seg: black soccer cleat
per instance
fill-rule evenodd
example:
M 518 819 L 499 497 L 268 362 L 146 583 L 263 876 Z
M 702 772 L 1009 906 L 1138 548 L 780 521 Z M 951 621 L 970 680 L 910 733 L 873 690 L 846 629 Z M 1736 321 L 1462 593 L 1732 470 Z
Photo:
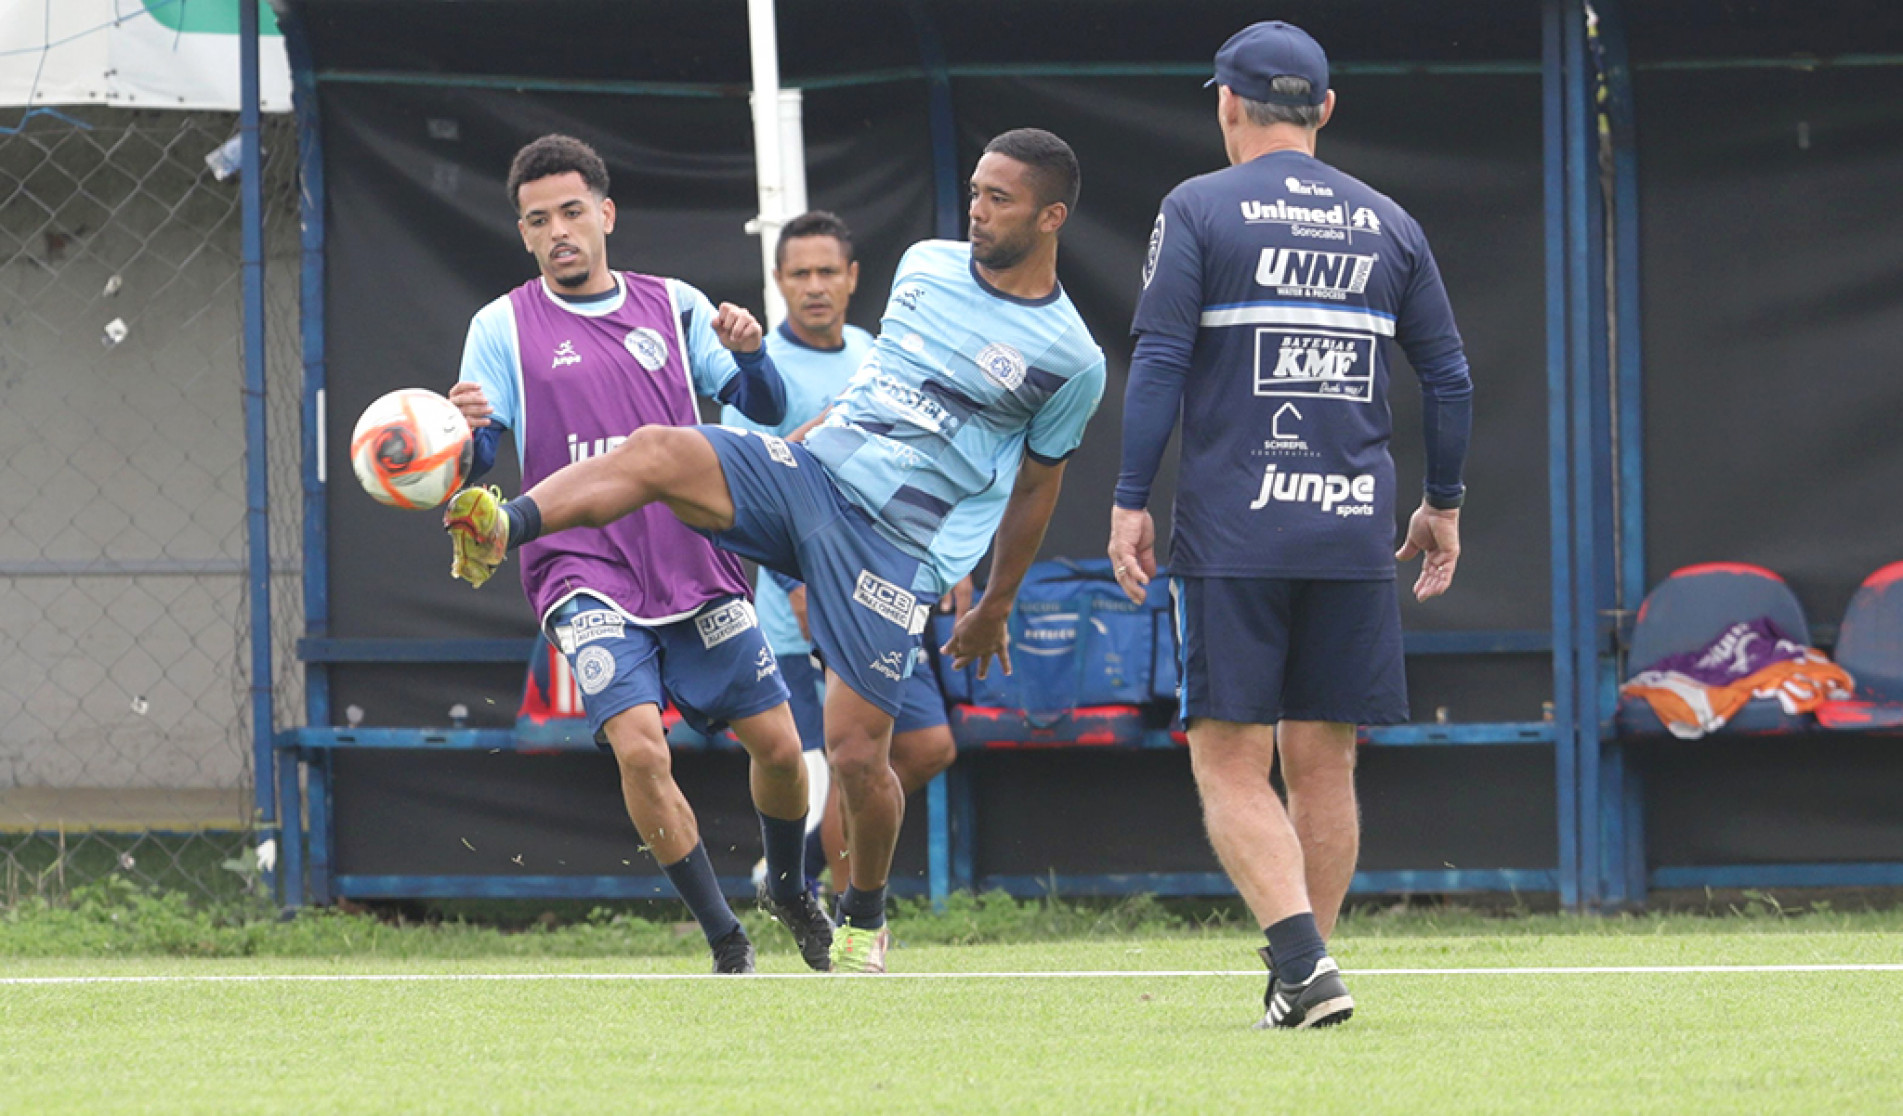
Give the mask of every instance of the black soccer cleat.
M 1355 1006 L 1334 960 L 1325 956 L 1316 965 L 1308 980 L 1300 984 L 1284 983 L 1275 977 L 1269 950 L 1263 947 L 1257 951 L 1272 972 L 1264 1000 L 1266 1010 L 1263 1019 L 1254 1025 L 1255 1029 L 1310 1029 L 1337 1025 L 1350 1019 Z
M 803 960 L 813 970 L 823 972 L 831 971 L 830 953 L 834 932 L 833 925 L 815 896 L 803 889 L 793 901 L 783 904 L 774 900 L 763 885 L 757 893 L 760 906 L 792 933 Z
M 738 927 L 712 945 L 714 963 L 713 972 L 717 974 L 750 974 L 756 971 L 754 947 L 743 928 Z

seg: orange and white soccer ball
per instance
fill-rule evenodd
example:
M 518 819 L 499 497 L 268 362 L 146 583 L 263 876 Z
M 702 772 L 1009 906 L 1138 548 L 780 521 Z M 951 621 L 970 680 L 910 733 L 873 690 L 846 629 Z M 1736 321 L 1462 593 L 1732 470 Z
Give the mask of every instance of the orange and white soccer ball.
M 365 490 L 380 503 L 404 509 L 426 509 L 440 506 L 467 480 L 474 452 L 471 429 L 457 407 L 446 398 L 426 389 L 402 388 L 373 401 L 356 424 L 351 443 L 352 469 Z

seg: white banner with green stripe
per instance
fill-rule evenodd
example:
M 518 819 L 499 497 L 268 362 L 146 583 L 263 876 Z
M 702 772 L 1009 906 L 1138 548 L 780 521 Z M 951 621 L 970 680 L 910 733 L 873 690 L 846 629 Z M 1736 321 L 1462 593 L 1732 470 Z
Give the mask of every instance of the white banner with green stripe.
M 241 107 L 239 32 L 240 0 L 0 0 L 0 105 L 32 107 L 83 104 L 102 104 L 143 108 L 237 110 Z M 253 0 L 260 7 L 260 99 L 265 112 L 288 112 L 291 108 L 290 78 L 283 40 L 268 2 Z

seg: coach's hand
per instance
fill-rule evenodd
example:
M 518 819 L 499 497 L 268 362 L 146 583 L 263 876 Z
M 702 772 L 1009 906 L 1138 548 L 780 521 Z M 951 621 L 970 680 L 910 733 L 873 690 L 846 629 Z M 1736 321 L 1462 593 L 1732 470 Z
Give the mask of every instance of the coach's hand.
M 758 350 L 762 345 L 763 333 L 761 325 L 748 310 L 735 304 L 722 302 L 711 325 L 719 342 L 730 351 L 751 353 Z
M 1108 554 L 1116 581 L 1134 604 L 1143 605 L 1147 594 L 1146 587 L 1156 573 L 1154 524 L 1150 513 L 1143 509 L 1130 509 L 1113 506 Z
M 449 391 L 448 398 L 459 410 L 472 430 L 488 426 L 493 409 L 479 384 L 465 381 L 455 384 Z
M 1411 515 L 1405 540 L 1395 554 L 1398 561 L 1407 561 L 1422 555 L 1426 556 L 1413 590 L 1417 600 L 1424 602 L 1445 592 L 1451 585 L 1460 553 L 1459 534 L 1459 509 L 1435 509 L 1424 503 Z
M 1011 675 L 1012 669 L 1008 648 L 1009 641 L 1008 624 L 1010 605 L 996 606 L 990 597 L 985 597 L 956 621 L 952 636 L 940 649 L 941 653 L 951 657 L 954 669 L 960 669 L 974 660 L 977 664 L 977 677 L 982 680 L 987 677 L 990 657 L 996 656 L 1005 675 Z

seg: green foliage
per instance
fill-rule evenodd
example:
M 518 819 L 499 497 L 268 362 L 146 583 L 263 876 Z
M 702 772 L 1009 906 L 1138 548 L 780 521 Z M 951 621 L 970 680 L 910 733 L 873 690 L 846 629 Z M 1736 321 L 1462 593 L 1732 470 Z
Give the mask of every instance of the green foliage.
M 678 904 L 664 902 L 586 907 L 576 904 L 474 906 L 475 915 L 411 905 L 372 910 L 309 909 L 286 918 L 258 891 L 255 864 L 234 856 L 229 875 L 247 882 L 243 891 L 221 901 L 194 901 L 183 891 L 154 888 L 117 872 L 61 892 L 45 887 L 0 909 L 0 958 L 114 957 L 553 958 L 700 957 L 706 944 Z M 1837 911 L 1827 902 L 1793 905 L 1763 892 L 1746 892 L 1734 899 L 1708 895 L 1702 914 L 1664 913 L 1591 916 L 1533 912 L 1519 905 L 1492 909 L 1406 902 L 1350 909 L 1341 922 L 1337 937 L 1357 945 L 1428 938 L 1479 941 L 1494 938 L 1598 938 L 1708 934 L 1716 925 L 1732 935 L 1903 931 L 1903 911 Z M 896 900 L 891 914 L 895 938 L 902 946 L 969 946 L 1049 942 L 1122 941 L 1139 938 L 1254 939 L 1257 930 L 1246 912 L 1233 902 L 1166 900 L 1147 895 L 1108 900 L 1022 899 L 992 892 L 953 894 L 937 912 L 926 899 Z M 791 953 L 790 937 L 749 902 L 735 905 L 762 955 Z
M 0 913 L 0 957 L 118 957 L 141 956 L 216 957 L 602 957 L 699 955 L 706 944 L 692 923 L 661 921 L 601 906 L 570 922 L 544 916 L 515 929 L 463 921 L 309 910 L 285 921 L 259 899 L 196 906 L 181 893 L 142 888 L 119 875 L 75 887 L 63 902 L 36 896 Z M 1049 941 L 1194 931 L 1195 925 L 1147 895 L 1096 906 L 1051 899 L 1022 901 L 996 891 L 982 896 L 954 895 L 940 914 L 922 900 L 895 903 L 894 924 L 904 942 L 955 944 Z M 766 915 L 743 903 L 738 911 L 762 953 L 791 952 L 790 940 Z

